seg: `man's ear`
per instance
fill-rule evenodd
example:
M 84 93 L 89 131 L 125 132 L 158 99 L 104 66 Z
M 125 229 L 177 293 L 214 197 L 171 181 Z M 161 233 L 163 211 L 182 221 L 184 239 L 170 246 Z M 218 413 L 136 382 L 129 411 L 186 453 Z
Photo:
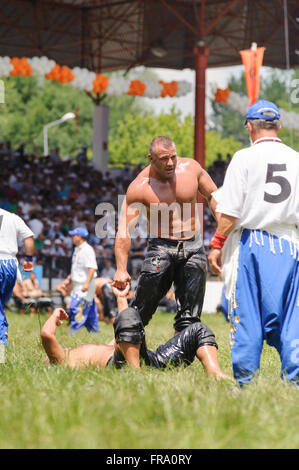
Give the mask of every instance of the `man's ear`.
M 248 131 L 250 136 L 252 140 L 254 139 L 255 129 L 252 123 L 248 122 L 247 125 Z
M 148 154 L 148 159 L 150 163 L 152 160 L 152 155 L 150 154 Z

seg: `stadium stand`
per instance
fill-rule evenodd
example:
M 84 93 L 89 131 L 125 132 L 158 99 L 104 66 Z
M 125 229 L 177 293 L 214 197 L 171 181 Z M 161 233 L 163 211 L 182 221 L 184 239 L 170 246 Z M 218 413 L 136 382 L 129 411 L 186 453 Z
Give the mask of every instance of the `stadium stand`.
M 73 243 L 67 232 L 77 226 L 85 225 L 90 235 L 88 242 L 95 248 L 99 277 L 109 267 L 111 272 L 115 268 L 114 251 L 114 237 L 99 238 L 95 233 L 95 227 L 99 217 L 95 216 L 95 207 L 101 202 L 110 202 L 116 209 L 117 219 L 118 195 L 125 194 L 127 187 L 142 168 L 140 165 L 133 169 L 128 165 L 121 169 L 111 169 L 104 174 L 94 169 L 89 162 L 75 158 L 67 160 L 59 159 L 55 150 L 55 157 L 41 157 L 26 152 L 26 143 L 20 142 L 18 147 L 13 150 L 10 142 L 0 142 L 0 175 L 3 183 L 0 189 L 0 207 L 20 215 L 35 234 L 35 264 L 43 266 L 43 278 L 64 279 L 70 271 Z M 137 275 L 146 249 L 146 235 L 141 231 L 132 242 L 128 268 L 130 274 Z M 229 153 L 225 162 L 220 153 L 217 159 L 207 170 L 218 186 L 222 185 L 226 169 L 230 159 Z M 205 221 L 204 242 L 207 249 L 216 225 L 207 206 L 204 217 Z M 20 246 L 19 263 L 23 262 L 24 250 Z M 214 278 L 210 272 L 208 278 Z

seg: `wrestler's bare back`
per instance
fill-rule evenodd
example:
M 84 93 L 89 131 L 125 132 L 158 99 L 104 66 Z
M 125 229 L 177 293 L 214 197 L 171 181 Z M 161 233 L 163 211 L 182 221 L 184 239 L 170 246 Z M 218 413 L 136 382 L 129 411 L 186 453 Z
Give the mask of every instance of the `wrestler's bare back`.
M 114 354 L 115 348 L 113 345 L 99 344 L 85 344 L 73 349 L 65 348 L 65 358 L 64 363 L 72 368 L 78 367 L 81 368 L 86 367 L 92 365 L 97 366 L 102 368 L 106 366 L 109 358 Z

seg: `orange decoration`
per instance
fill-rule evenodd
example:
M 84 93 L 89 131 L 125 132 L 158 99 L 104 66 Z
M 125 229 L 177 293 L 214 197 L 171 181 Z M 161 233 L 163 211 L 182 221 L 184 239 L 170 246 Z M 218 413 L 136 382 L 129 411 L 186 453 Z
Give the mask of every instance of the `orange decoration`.
M 158 82 L 163 85 L 163 87 L 161 91 L 161 97 L 165 97 L 168 96 L 172 97 L 176 96 L 178 89 L 178 85 L 176 81 L 173 81 L 169 83 L 167 83 L 161 80 L 161 81 Z
M 128 95 L 143 96 L 145 92 L 146 88 L 146 85 L 142 82 L 139 80 L 132 80 L 130 83 L 129 89 L 127 93 Z
M 75 77 L 70 68 L 66 66 L 62 66 L 61 69 L 61 76 L 60 81 L 61 83 L 65 83 L 73 81 Z
M 26 57 L 19 58 L 17 57 L 10 58 L 10 63 L 13 67 L 13 71 L 10 71 L 10 75 L 15 76 L 31 76 L 34 68 L 35 73 L 39 75 L 43 73 L 41 68 L 37 67 L 35 71 L 35 65 L 31 66 Z M 74 74 L 68 66 L 60 66 L 59 64 L 55 64 L 48 74 L 43 75 L 47 79 L 62 83 L 63 84 L 71 82 L 75 80 L 76 73 Z M 104 93 L 109 86 L 109 78 L 98 73 L 92 83 L 93 87 L 92 91 L 98 94 Z M 128 88 L 127 95 L 143 96 L 146 95 L 147 85 L 139 80 L 131 80 Z M 162 81 L 158 81 L 162 86 L 160 93 L 161 98 L 166 96 L 173 97 L 177 96 L 178 88 L 178 81 L 173 81 L 169 83 Z M 88 89 L 90 89 L 90 79 L 88 76 L 87 81 Z M 74 86 L 78 87 L 78 83 L 75 81 Z M 125 87 L 128 82 L 126 80 Z
M 15 57 L 10 59 L 10 63 L 14 66 L 14 68 L 10 73 L 10 75 L 15 76 L 31 76 L 32 74 L 32 68 L 30 64 L 28 62 L 26 57 L 20 58 Z
M 57 63 L 49 73 L 45 75 L 45 78 L 50 80 L 50 79 L 55 81 L 59 81 L 60 71 L 60 67 Z
M 261 47 L 256 49 L 249 49 L 240 51 L 241 56 L 245 71 L 245 79 L 249 101 L 249 107 L 257 100 L 259 94 L 260 88 L 260 69 L 262 65 L 263 61 L 264 54 L 265 48 Z
M 230 90 L 229 88 L 223 89 L 225 90 L 217 88 L 214 100 L 216 102 L 223 102 L 223 103 L 227 102 L 228 96 L 229 98 Z
M 95 79 L 93 82 L 93 91 L 96 93 L 104 93 L 107 88 L 109 84 L 109 79 L 101 74 L 97 74 Z
M 63 84 L 64 83 L 70 82 L 74 80 L 74 74 L 72 73 L 70 68 L 66 66 L 59 66 L 57 63 L 50 72 L 50 73 L 46 74 L 44 78 L 49 79 L 56 81 L 57 81 Z

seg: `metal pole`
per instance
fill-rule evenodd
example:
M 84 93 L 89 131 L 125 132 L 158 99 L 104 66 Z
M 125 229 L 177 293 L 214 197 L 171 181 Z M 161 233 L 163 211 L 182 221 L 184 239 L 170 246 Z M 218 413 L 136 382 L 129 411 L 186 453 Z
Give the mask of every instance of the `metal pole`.
M 195 117 L 194 140 L 194 159 L 199 162 L 202 167 L 205 168 L 205 89 L 206 79 L 205 79 L 209 49 L 204 45 L 197 45 L 194 47 L 195 61 L 195 69 L 196 77 L 195 81 L 196 85 L 195 96 Z
M 289 36 L 288 15 L 288 9 L 287 0 L 284 0 L 283 6 L 284 10 L 284 39 L 285 45 L 286 65 L 286 69 L 289 70 L 290 68 L 290 59 L 289 40 Z M 290 129 L 290 141 L 292 147 L 293 145 L 293 129 Z M 288 95 L 288 100 L 291 107 L 292 105 L 290 101 L 290 92 Z
M 286 64 L 286 68 L 289 69 L 290 69 L 290 61 L 289 42 L 289 37 L 288 18 L 288 10 L 287 1 L 285 0 L 283 5 L 284 9 L 284 34 L 285 44 Z
M 195 81 L 196 85 L 195 96 L 195 114 L 194 137 L 194 159 L 200 164 L 202 168 L 205 168 L 205 83 L 206 83 L 205 79 L 209 50 L 202 41 L 194 47 L 195 63 L 195 70 L 196 76 Z M 203 196 L 197 191 L 197 202 L 202 204 L 202 237 L 204 237 L 204 233 L 205 225 L 204 218 L 206 202 Z
M 64 120 L 66 119 L 60 119 L 55 121 L 54 121 L 44 126 L 43 132 L 44 136 L 44 156 L 47 156 L 48 154 L 48 128 L 49 128 L 57 124 L 59 124 L 66 121 Z
M 48 154 L 48 135 L 47 131 L 48 127 L 46 126 L 44 126 L 43 135 L 44 133 L 44 156 L 47 156 Z

